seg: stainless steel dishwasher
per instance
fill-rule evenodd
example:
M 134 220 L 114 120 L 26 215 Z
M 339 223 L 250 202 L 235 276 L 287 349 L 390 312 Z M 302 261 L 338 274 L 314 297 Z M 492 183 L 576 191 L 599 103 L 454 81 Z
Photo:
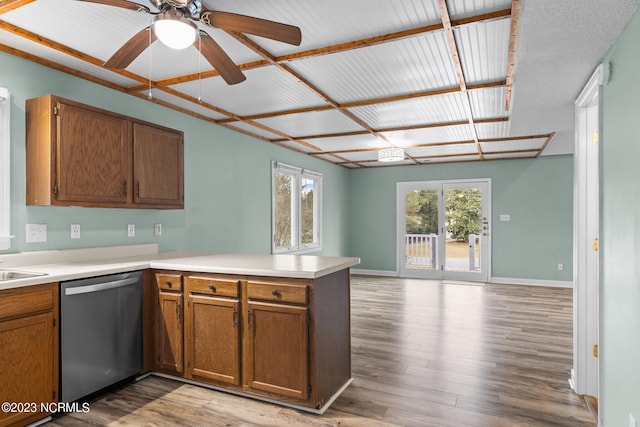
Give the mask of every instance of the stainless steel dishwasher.
M 142 272 L 138 271 L 63 282 L 61 282 L 61 308 L 61 401 L 72 402 L 127 378 L 142 372 Z

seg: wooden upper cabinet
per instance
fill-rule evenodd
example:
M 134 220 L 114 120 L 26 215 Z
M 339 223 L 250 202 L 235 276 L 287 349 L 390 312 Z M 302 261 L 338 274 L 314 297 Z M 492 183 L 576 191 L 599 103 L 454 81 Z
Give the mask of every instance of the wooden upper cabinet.
M 27 205 L 43 205 L 138 208 L 179 209 L 184 208 L 183 193 L 183 133 L 178 131 L 54 96 L 47 95 L 26 101 L 27 123 L 26 135 L 27 179 Z
M 127 184 L 129 172 L 130 156 L 129 134 L 130 123 L 124 119 L 107 113 L 59 101 L 57 105 L 57 134 L 54 196 L 57 191 L 57 200 L 63 202 L 127 203 Z
M 133 129 L 134 177 L 135 186 L 134 203 L 163 205 L 181 207 L 183 206 L 183 137 L 182 133 L 167 129 L 134 122 Z

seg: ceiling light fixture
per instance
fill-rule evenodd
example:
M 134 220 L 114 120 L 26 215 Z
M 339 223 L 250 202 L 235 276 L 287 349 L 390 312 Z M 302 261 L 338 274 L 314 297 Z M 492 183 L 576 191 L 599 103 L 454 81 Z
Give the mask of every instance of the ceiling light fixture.
M 389 147 L 391 148 L 385 148 L 378 151 L 378 162 L 396 162 L 404 160 L 405 154 L 403 148 Z
M 185 18 L 172 13 L 162 13 L 156 17 L 153 27 L 155 34 L 162 43 L 171 48 L 177 50 L 186 48 L 192 45 L 196 40 L 198 33 L 196 26 L 192 22 Z

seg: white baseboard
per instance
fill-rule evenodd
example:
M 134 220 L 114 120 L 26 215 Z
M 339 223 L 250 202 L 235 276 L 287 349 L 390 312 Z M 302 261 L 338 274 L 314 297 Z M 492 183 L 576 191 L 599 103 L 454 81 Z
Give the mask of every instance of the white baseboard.
M 488 283 L 534 286 L 569 288 L 573 288 L 573 283 L 570 281 L 558 281 L 535 279 L 512 278 L 498 277 L 492 277 Z M 355 269 L 351 268 L 351 274 L 358 275 L 363 275 L 387 277 L 399 277 L 398 273 L 394 271 L 381 270 Z
M 551 280 L 531 279 L 513 278 L 495 277 L 490 278 L 490 283 L 503 284 L 523 285 L 534 286 L 556 287 L 565 288 L 573 288 L 573 283 L 570 281 L 555 281 Z
M 358 275 L 382 276 L 389 277 L 398 277 L 398 273 L 395 271 L 378 270 L 356 269 L 351 268 L 351 274 Z

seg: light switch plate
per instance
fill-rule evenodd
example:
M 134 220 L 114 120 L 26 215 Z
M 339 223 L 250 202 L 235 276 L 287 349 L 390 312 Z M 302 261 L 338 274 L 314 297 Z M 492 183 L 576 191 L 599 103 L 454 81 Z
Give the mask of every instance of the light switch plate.
M 161 236 L 162 234 L 162 224 L 158 224 L 160 223 L 154 225 L 154 232 L 155 236 Z
M 26 243 L 41 243 L 47 241 L 47 224 L 26 224 Z

